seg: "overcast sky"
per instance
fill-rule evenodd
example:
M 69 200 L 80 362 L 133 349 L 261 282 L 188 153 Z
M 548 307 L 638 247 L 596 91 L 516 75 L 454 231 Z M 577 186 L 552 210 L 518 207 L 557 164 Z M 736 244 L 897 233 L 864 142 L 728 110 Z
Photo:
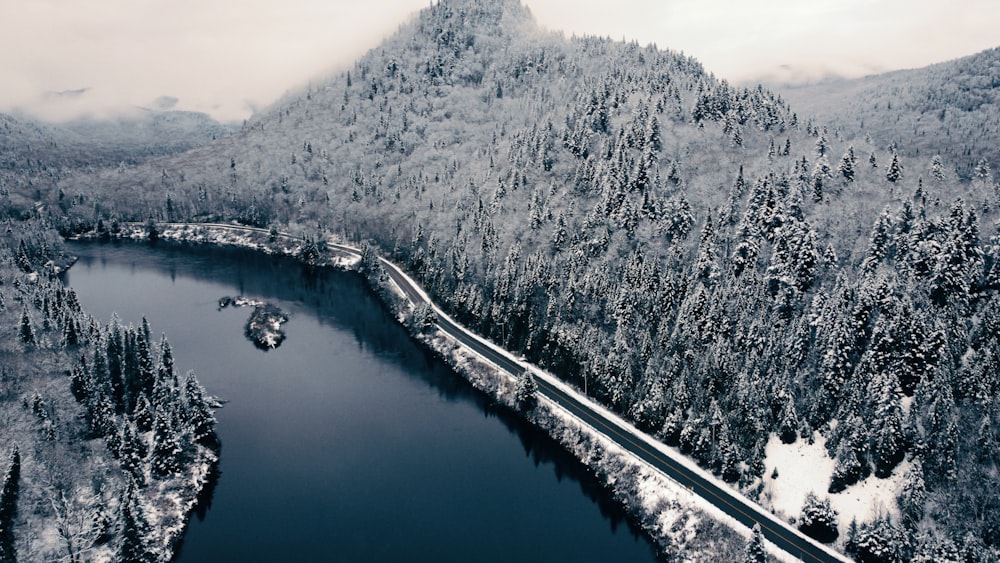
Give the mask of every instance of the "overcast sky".
M 0 0 L 0 112 L 17 108 L 58 120 L 86 111 L 104 115 L 112 108 L 159 105 L 201 111 L 223 120 L 238 120 L 312 78 L 345 67 L 391 32 L 430 0 L 87 0 Z M 735 82 L 766 79 L 801 80 L 832 74 L 855 76 L 899 68 L 917 67 L 970 54 L 1000 45 L 1000 11 L 993 0 L 601 0 L 525 0 L 541 24 L 552 30 L 638 40 L 693 55 L 715 74 Z M 75 95 L 54 93 L 86 90 Z

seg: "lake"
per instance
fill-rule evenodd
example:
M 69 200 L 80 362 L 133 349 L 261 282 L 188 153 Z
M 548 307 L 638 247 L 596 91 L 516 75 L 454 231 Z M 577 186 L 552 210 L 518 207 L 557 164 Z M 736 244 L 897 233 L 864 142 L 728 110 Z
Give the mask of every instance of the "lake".
M 80 259 L 66 274 L 66 283 L 77 291 L 82 307 L 106 323 L 115 311 L 126 325 L 148 317 L 155 339 L 164 332 L 172 345 L 179 374 L 193 369 L 209 392 L 227 402 L 217 413 L 222 446 L 218 480 L 191 523 L 175 560 L 183 562 L 212 561 L 498 561 L 656 561 L 650 542 L 630 525 L 620 507 L 590 472 L 549 438 L 491 400 L 414 342 L 355 273 L 328 270 L 309 272 L 293 261 L 237 249 L 160 243 L 155 246 L 135 243 L 71 243 L 68 249 Z M 263 300 L 282 308 L 289 316 L 282 346 L 261 352 L 243 334 L 251 308 L 217 308 L 220 297 L 241 295 Z

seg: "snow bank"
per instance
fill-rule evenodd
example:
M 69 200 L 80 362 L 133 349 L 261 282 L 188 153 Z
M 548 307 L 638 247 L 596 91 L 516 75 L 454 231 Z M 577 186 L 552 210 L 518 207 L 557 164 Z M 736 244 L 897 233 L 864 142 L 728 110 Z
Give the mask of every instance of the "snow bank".
M 878 479 L 873 475 L 837 494 L 827 494 L 836 462 L 827 455 L 825 444 L 826 439 L 816 431 L 811 445 L 801 438 L 792 444 L 785 444 L 776 436 L 772 436 L 765 449 L 765 460 L 764 489 L 761 495 L 761 504 L 789 522 L 794 522 L 799 518 L 807 494 L 812 491 L 821 498 L 826 497 L 830 499 L 831 505 L 838 513 L 838 522 L 841 538 L 845 538 L 850 521 L 855 518 L 859 524 L 886 514 L 898 517 L 898 510 L 894 501 L 910 463 L 905 461 L 899 465 L 888 479 Z M 776 470 L 778 477 L 771 477 Z

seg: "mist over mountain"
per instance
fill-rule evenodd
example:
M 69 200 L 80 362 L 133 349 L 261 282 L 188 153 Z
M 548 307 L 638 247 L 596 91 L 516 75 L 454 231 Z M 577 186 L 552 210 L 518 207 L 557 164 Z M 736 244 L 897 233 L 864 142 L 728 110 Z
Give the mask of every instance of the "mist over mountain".
M 967 174 L 977 161 L 996 158 L 995 51 L 926 69 L 784 91 L 736 87 L 707 73 L 699 62 L 676 52 L 592 37 L 567 37 L 541 30 L 516 0 L 444 0 L 432 5 L 337 77 L 288 97 L 232 133 L 183 153 L 92 172 L 57 170 L 26 183 L 8 182 L 0 201 L 11 216 L 43 215 L 69 234 L 114 221 L 230 221 L 300 233 L 316 240 L 332 233 L 375 248 L 403 264 L 457 319 L 578 386 L 668 444 L 673 445 L 767 508 L 772 506 L 766 449 L 774 436 L 786 443 L 822 441 L 835 469 L 815 482 L 820 495 L 845 499 L 865 483 L 886 483 L 896 500 L 831 525 L 842 532 L 835 545 L 867 562 L 891 552 L 901 560 L 954 552 L 970 561 L 991 560 L 1000 544 L 1000 436 L 994 422 L 1000 414 L 1000 316 L 996 186 L 990 173 Z M 24 141 L 47 147 L 53 138 L 40 127 L 12 124 Z
M 1000 165 L 1000 48 L 994 48 L 966 57 L 918 69 L 896 71 L 853 80 L 825 81 L 810 86 L 781 88 L 781 92 L 804 117 L 811 116 L 847 137 L 870 136 L 878 146 L 897 145 L 902 155 L 928 163 L 935 154 L 940 155 L 948 166 L 964 178 L 973 178 L 977 164 L 983 158 L 992 169 Z

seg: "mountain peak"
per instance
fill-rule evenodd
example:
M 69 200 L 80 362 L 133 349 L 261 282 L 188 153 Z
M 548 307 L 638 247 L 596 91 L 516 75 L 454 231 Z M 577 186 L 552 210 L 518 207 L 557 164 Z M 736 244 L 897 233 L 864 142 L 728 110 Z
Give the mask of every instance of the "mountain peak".
M 423 31 L 437 32 L 436 40 L 443 41 L 469 41 L 472 34 L 503 35 L 508 34 L 532 19 L 529 10 L 518 0 L 441 0 L 421 13 L 421 26 Z M 437 24 L 435 28 L 427 29 L 426 24 Z

